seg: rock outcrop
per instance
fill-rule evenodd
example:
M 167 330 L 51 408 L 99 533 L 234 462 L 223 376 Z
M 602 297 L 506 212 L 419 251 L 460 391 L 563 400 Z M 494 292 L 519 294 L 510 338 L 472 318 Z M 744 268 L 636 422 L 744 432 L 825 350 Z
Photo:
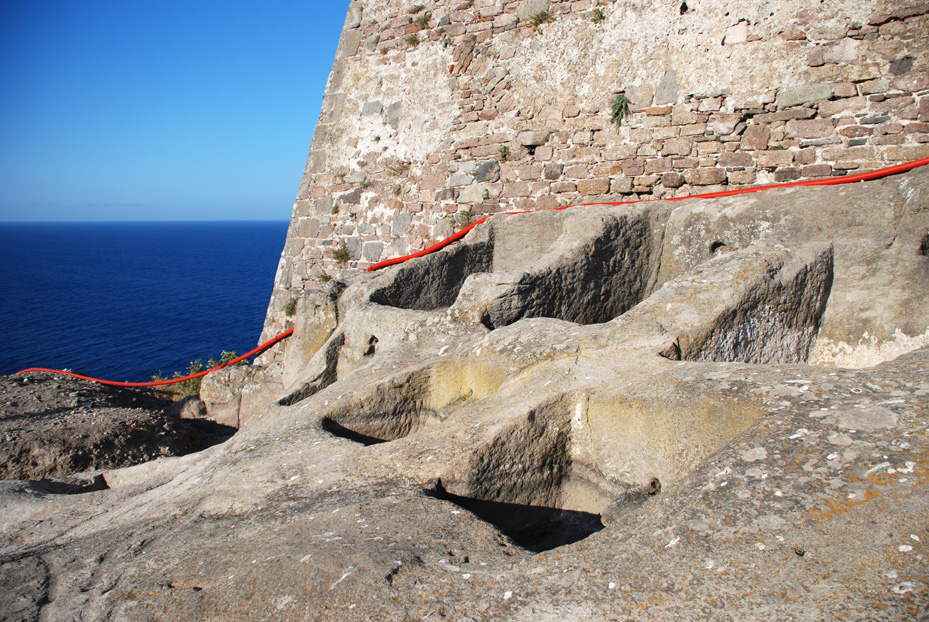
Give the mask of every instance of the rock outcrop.
M 929 176 L 924 168 L 882 180 L 840 187 L 794 188 L 721 199 L 575 207 L 564 211 L 495 217 L 441 252 L 305 294 L 297 304 L 297 331 L 285 346 L 284 399 L 257 409 L 230 441 L 197 454 L 99 473 L 109 489 L 63 497 L 17 481 L 0 484 L 2 610 L 12 619 L 61 619 L 79 610 L 89 619 L 452 619 L 457 620 L 926 619 L 929 492 L 928 288 Z

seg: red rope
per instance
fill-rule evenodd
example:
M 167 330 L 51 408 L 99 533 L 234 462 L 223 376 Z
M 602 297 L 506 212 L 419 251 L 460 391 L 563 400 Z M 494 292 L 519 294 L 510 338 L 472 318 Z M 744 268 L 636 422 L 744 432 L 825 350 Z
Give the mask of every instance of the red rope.
M 86 376 L 68 371 L 44 368 L 30 368 L 17 372 L 17 375 L 33 372 L 44 372 L 64 375 L 84 380 L 112 386 L 131 387 L 152 387 L 173 384 L 205 376 L 210 373 L 242 361 L 267 349 L 291 335 L 295 330 L 291 328 L 282 333 L 247 353 L 227 362 L 207 370 L 183 377 L 157 381 L 138 383 L 110 381 Z
M 595 205 L 611 205 L 615 206 L 654 201 L 679 201 L 697 198 L 705 199 L 726 197 L 763 191 L 778 188 L 787 188 L 801 186 L 819 186 L 844 184 L 871 180 L 903 172 L 929 164 L 929 157 L 889 167 L 846 176 L 809 180 L 736 189 L 727 191 L 661 199 L 650 199 L 619 202 L 604 202 L 583 204 L 553 208 L 558 211 L 573 207 Z M 416 253 L 379 262 L 372 265 L 366 271 L 371 272 L 392 265 L 400 263 L 435 252 L 460 239 L 478 225 L 486 221 L 492 215 L 488 215 L 454 234 L 430 247 Z M 516 214 L 529 213 L 525 211 L 505 212 L 505 214 Z
M 929 157 L 918 160 L 849 176 L 776 184 L 711 193 L 664 199 L 650 199 L 645 201 L 670 200 L 676 201 L 694 198 L 717 198 L 763 191 L 768 189 L 807 186 L 836 185 L 876 179 L 906 171 L 929 164 Z M 107 385 L 129 387 L 150 387 L 168 385 L 202 377 L 208 374 L 244 360 L 267 349 L 293 334 L 294 328 L 287 330 L 249 352 L 221 365 L 187 376 L 159 381 L 139 383 L 108 381 L 66 371 L 44 368 L 30 368 L 15 373 L 45 372 L 63 375 Z M 437 251 L 462 238 L 473 229 L 490 218 L 488 215 L 462 229 L 451 236 L 419 252 L 379 262 L 369 267 L 368 272 L 430 254 Z M 579 205 L 625 205 L 644 201 L 636 201 L 596 203 Z M 530 213 L 526 211 L 513 211 L 504 214 L 517 214 Z M 573 206 L 565 206 L 553 209 L 563 210 Z

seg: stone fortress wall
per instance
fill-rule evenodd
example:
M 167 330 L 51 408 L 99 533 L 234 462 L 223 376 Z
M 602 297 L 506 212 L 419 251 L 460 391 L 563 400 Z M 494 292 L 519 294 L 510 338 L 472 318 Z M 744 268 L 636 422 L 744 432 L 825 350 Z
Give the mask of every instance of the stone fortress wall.
M 705 0 L 372 0 L 351 3 L 296 201 L 262 339 L 287 327 L 296 299 L 332 278 L 348 278 L 378 261 L 423 249 L 483 214 L 597 202 L 674 197 L 777 182 L 838 176 L 929 156 L 929 5 L 907 0 L 775 0 L 770 2 Z M 618 126 L 610 121 L 612 99 L 620 93 L 629 98 L 630 112 Z

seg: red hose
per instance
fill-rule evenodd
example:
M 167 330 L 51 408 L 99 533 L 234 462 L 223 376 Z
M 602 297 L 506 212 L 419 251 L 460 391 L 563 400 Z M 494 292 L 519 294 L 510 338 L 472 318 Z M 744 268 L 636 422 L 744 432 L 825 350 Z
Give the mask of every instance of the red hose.
M 918 160 L 849 176 L 776 184 L 711 193 L 664 199 L 655 199 L 619 202 L 605 202 L 579 205 L 624 205 L 645 201 L 672 200 L 676 201 L 694 198 L 717 198 L 757 192 L 775 188 L 785 188 L 803 186 L 837 185 L 875 179 L 903 172 L 929 164 L 929 157 Z M 267 349 L 289 336 L 295 331 L 292 327 L 249 352 L 221 365 L 187 376 L 165 380 L 141 383 L 119 382 L 99 379 L 61 370 L 42 368 L 31 368 L 16 372 L 17 375 L 32 372 L 45 372 L 63 375 L 107 385 L 129 387 L 150 387 L 174 384 L 205 376 L 210 373 L 235 364 Z M 430 254 L 437 251 L 462 238 L 474 228 L 489 219 L 488 215 L 462 229 L 451 236 L 419 252 L 375 263 L 366 270 L 369 272 Z M 517 214 L 530 213 L 526 211 L 513 211 L 504 214 Z M 553 209 L 562 210 L 575 206 L 565 206 Z
M 660 199 L 649 199 L 619 202 L 601 202 L 559 207 L 553 210 L 563 210 L 573 207 L 595 205 L 626 205 L 641 202 L 666 200 L 671 201 L 678 201 L 697 198 L 718 198 L 752 193 L 777 188 L 787 188 L 801 186 L 816 186 L 844 184 L 871 180 L 908 171 L 915 168 L 929 164 L 929 157 L 885 168 L 844 176 L 751 187 L 719 192 Z M 460 239 L 478 225 L 486 221 L 492 215 L 488 215 L 456 233 L 426 249 L 416 253 L 379 262 L 372 265 L 366 271 L 371 272 L 381 268 L 400 263 L 435 252 Z M 517 214 L 530 213 L 524 210 L 514 212 L 505 212 L 505 214 Z
M 242 361 L 269 348 L 292 334 L 295 330 L 291 328 L 282 333 L 247 353 L 227 362 L 207 370 L 183 377 L 157 381 L 140 383 L 109 381 L 86 376 L 67 371 L 44 368 L 31 368 L 16 372 L 17 375 L 32 372 L 44 372 L 64 375 L 84 380 L 112 386 L 131 387 L 152 387 L 173 384 L 202 377 L 210 373 Z

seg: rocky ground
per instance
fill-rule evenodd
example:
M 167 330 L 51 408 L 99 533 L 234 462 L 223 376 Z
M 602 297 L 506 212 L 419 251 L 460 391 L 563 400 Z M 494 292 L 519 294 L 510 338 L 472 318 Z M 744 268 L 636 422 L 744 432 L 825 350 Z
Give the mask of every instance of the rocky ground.
M 25 375 L 0 377 L 0 480 L 39 480 L 44 478 L 66 476 L 86 471 L 120 468 L 166 456 L 184 455 L 228 439 L 236 430 L 205 420 L 181 419 L 171 414 L 173 403 L 138 389 L 113 387 L 45 373 L 32 373 Z

